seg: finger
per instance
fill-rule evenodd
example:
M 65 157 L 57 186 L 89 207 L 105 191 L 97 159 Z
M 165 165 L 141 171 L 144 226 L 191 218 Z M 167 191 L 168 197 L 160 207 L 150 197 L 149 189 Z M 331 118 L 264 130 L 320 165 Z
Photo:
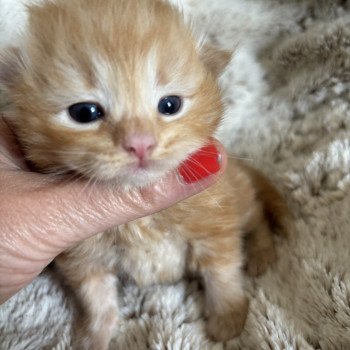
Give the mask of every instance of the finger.
M 85 182 L 65 183 L 53 183 L 43 180 L 46 176 L 25 172 L 7 172 L 11 174 L 11 185 L 18 191 L 8 191 L 6 197 L 6 203 L 0 199 L 0 225 L 5 233 L 0 245 L 0 288 L 3 279 L 7 279 L 7 284 L 14 286 L 29 282 L 56 256 L 63 251 L 75 245 L 82 240 L 113 227 L 159 211 L 172 205 L 207 188 L 215 182 L 222 173 L 226 165 L 226 156 L 222 146 L 218 142 L 214 142 L 217 155 L 211 160 L 216 162 L 220 158 L 219 167 L 214 167 L 197 182 L 189 182 L 179 175 L 179 171 L 170 173 L 160 181 L 145 188 L 127 192 L 116 189 L 106 185 L 93 186 L 87 190 Z M 201 161 L 208 162 L 208 159 L 200 157 Z M 5 174 L 0 175 L 1 180 L 6 178 Z

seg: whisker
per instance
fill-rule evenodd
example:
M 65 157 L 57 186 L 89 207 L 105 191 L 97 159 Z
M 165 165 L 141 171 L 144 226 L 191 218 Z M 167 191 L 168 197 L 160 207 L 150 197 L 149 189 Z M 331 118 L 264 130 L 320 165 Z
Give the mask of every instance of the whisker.
M 188 161 L 194 164 L 199 166 L 199 167 L 205 171 L 206 171 L 207 174 L 210 175 L 210 173 L 207 168 L 197 160 L 192 158 L 189 158 Z
M 191 175 L 198 180 L 200 179 L 198 175 L 199 174 L 195 172 L 194 169 L 191 169 L 187 167 L 184 167 L 183 169 L 185 172 L 186 173 Z M 201 185 L 203 192 L 206 193 L 211 200 L 214 201 L 217 206 L 222 209 L 223 208 L 217 200 L 207 191 L 205 191 L 206 188 L 202 185 Z M 199 162 L 198 164 L 200 164 Z
M 254 160 L 255 159 L 249 158 L 240 157 L 228 154 L 227 153 L 227 157 L 231 159 L 245 160 L 246 161 L 253 162 Z
M 89 187 L 88 188 L 89 190 L 87 196 L 88 194 L 88 199 L 90 200 L 92 196 L 93 191 L 100 182 L 99 178 L 96 176 L 96 172 L 95 171 L 91 178 L 93 181 L 89 183 Z
M 196 160 L 194 159 L 190 159 L 190 161 L 194 164 L 198 165 L 208 173 L 208 175 L 210 174 L 204 166 Z M 222 183 L 223 181 L 222 177 L 221 179 L 220 177 L 217 181 L 217 183 Z M 199 175 L 194 173 L 194 169 L 191 169 L 192 170 L 192 174 L 195 175 Z M 219 207 L 223 208 L 223 206 L 221 204 L 217 203 Z M 234 197 L 234 193 L 231 194 L 232 198 Z M 212 196 L 211 196 L 214 201 L 217 202 Z M 232 190 L 234 190 L 233 187 Z M 210 195 L 209 192 L 208 195 Z M 185 169 L 188 170 L 189 170 L 189 169 Z
M 233 154 L 227 153 L 227 157 L 233 159 L 243 160 L 250 161 L 254 161 L 254 159 L 250 158 L 240 157 Z M 203 154 L 215 156 L 217 156 L 217 153 L 204 150 L 200 152 Z
M 44 149 L 46 150 L 36 150 L 36 154 L 37 153 L 44 155 L 48 154 L 59 155 L 96 155 L 96 152 L 84 150 L 85 151 L 71 150 L 48 150 Z

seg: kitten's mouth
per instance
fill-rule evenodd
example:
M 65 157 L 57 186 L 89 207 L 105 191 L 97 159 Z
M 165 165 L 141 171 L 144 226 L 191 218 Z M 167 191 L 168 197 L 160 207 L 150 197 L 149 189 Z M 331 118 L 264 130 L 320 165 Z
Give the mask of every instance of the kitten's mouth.
M 139 179 L 144 178 L 150 178 L 154 179 L 158 178 L 162 176 L 169 170 L 169 166 L 168 162 L 163 162 L 165 161 L 146 159 L 148 160 L 138 160 L 127 164 L 123 167 L 122 172 L 124 176 L 129 177 L 134 179 L 137 178 Z
M 143 173 L 148 171 L 152 171 L 152 167 L 153 168 L 156 166 L 157 162 L 153 160 L 149 160 L 141 159 L 127 164 L 126 166 L 125 164 L 125 170 L 135 174 L 136 173 Z
M 142 162 L 139 160 L 134 160 L 126 164 L 121 168 L 120 168 L 118 173 L 124 178 L 125 178 L 127 182 L 130 178 L 130 181 L 140 181 L 147 180 L 148 183 L 156 181 L 178 167 L 182 160 L 183 159 L 178 159 L 174 156 L 167 157 L 155 159 L 149 158 Z
M 175 166 L 172 162 L 159 160 L 148 160 L 145 162 L 140 162 L 135 160 L 135 161 L 126 164 L 122 167 L 118 169 L 117 174 L 115 174 L 118 179 L 120 184 L 126 188 L 138 187 L 142 187 L 156 181 L 166 174 L 170 170 Z

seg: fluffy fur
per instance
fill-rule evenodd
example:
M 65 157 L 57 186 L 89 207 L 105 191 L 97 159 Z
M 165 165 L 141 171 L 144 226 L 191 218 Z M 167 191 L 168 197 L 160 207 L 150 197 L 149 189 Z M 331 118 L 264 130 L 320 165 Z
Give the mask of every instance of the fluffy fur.
M 27 158 L 42 171 L 56 173 L 76 172 L 94 181 L 109 181 L 127 189 L 137 186 L 145 186 L 179 165 L 191 153 L 203 145 L 216 130 L 223 112 L 223 108 L 216 80 L 217 54 L 200 47 L 178 11 L 164 2 L 153 0 L 73 0 L 55 0 L 39 6 L 31 6 L 29 13 L 29 31 L 22 49 L 7 51 L 0 76 L 13 109 L 9 114 Z M 202 276 L 205 290 L 208 335 L 215 340 L 226 340 L 240 334 L 245 322 L 249 302 L 244 292 L 241 272 L 244 261 L 242 233 L 245 233 L 248 272 L 253 275 L 261 274 L 276 259 L 271 227 L 283 229 L 288 213 L 283 201 L 271 184 L 261 174 L 239 161 L 231 158 L 225 177 L 218 183 L 202 193 L 159 213 L 110 230 L 85 241 L 56 259 L 56 264 L 79 301 L 81 312 L 74 341 L 77 348 L 106 349 L 118 318 L 118 311 L 115 274 L 125 273 L 142 286 L 154 283 L 172 283 L 187 274 Z M 155 136 L 157 143 L 146 170 L 133 166 L 134 159 L 122 147 L 123 141 L 129 134 L 147 133 Z M 70 120 L 66 107 L 82 101 L 97 101 L 107 113 L 104 119 L 92 124 L 83 125 Z M 182 111 L 174 117 L 161 117 L 156 110 L 160 98 L 169 95 L 181 95 L 184 101 Z

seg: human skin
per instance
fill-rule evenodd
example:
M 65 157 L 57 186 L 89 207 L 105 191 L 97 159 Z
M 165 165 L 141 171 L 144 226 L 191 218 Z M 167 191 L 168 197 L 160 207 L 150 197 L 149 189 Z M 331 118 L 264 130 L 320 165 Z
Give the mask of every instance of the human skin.
M 213 139 L 217 152 L 222 155 L 221 167 L 219 171 L 193 183 L 187 184 L 180 180 L 176 172 L 171 173 L 159 181 L 147 187 L 129 192 L 124 192 L 114 186 L 103 184 L 89 185 L 86 180 L 57 180 L 51 176 L 29 171 L 18 148 L 16 140 L 4 118 L 0 114 L 0 303 L 4 302 L 34 279 L 56 256 L 87 238 L 113 227 L 159 211 L 204 190 L 215 182 L 223 172 L 226 166 L 226 155 L 222 145 Z

